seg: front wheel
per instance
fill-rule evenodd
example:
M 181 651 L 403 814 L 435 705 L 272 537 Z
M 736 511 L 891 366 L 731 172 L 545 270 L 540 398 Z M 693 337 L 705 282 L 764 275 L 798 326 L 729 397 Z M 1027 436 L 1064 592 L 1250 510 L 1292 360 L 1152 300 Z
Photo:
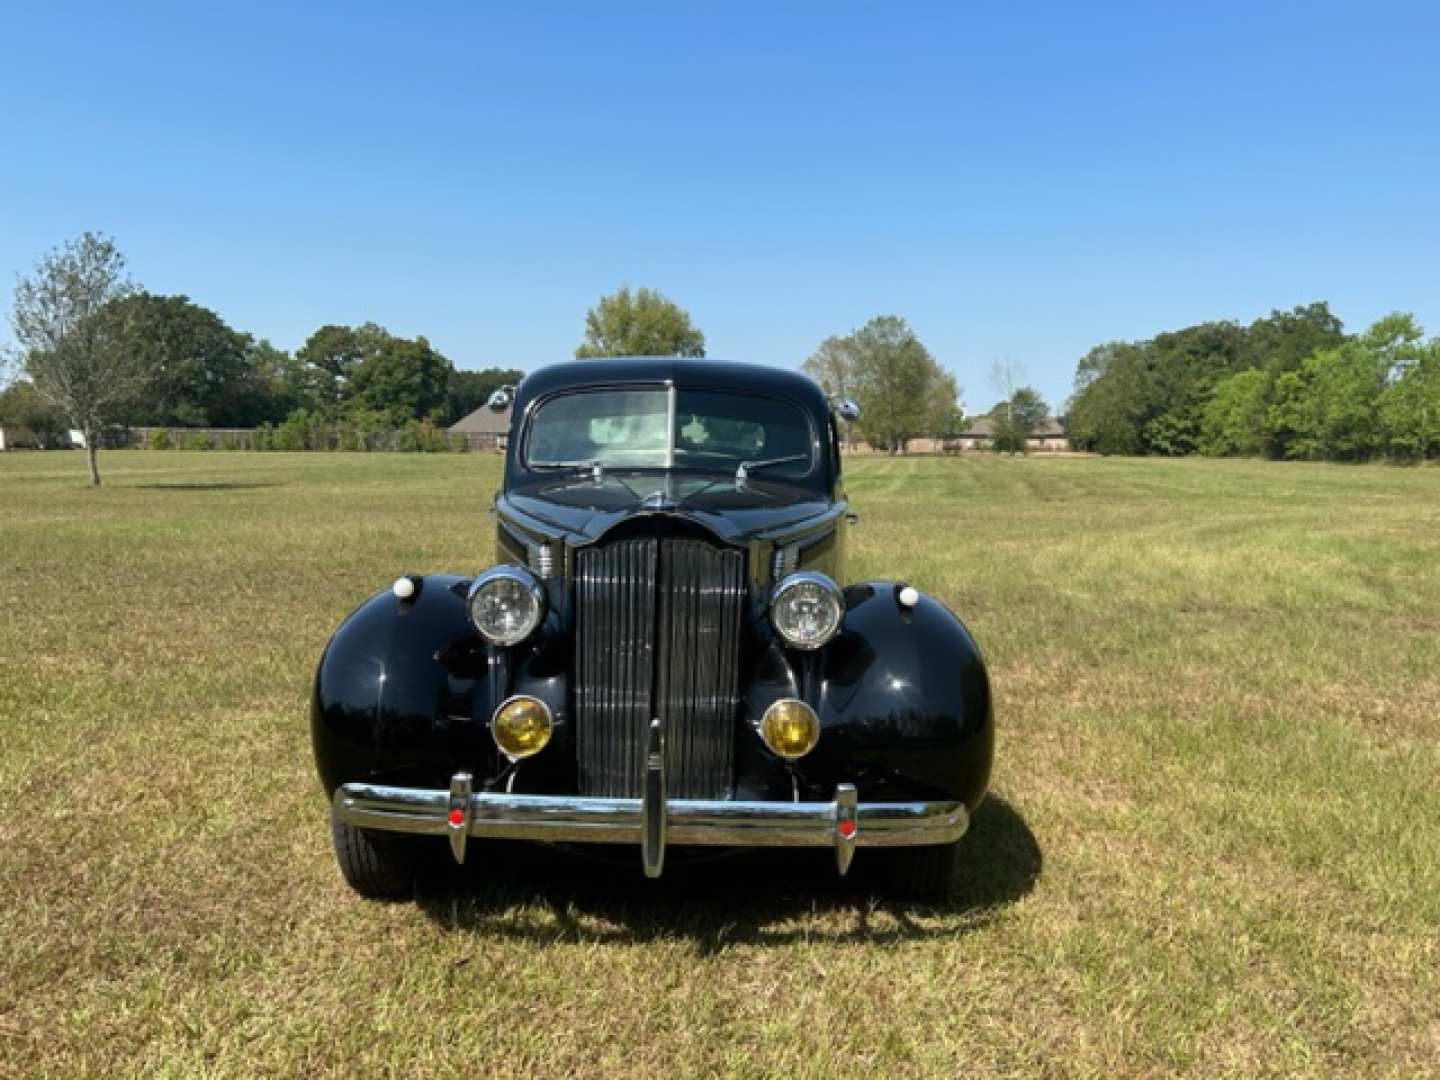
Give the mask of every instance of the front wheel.
M 356 827 L 340 820 L 332 806 L 330 822 L 335 857 L 342 876 L 354 891 L 365 898 L 391 900 L 410 899 L 414 893 L 418 863 L 418 855 L 415 843 Z
M 957 873 L 961 840 L 949 844 L 895 849 L 886 853 L 886 877 L 887 891 L 898 898 L 924 900 L 944 900 L 952 894 Z

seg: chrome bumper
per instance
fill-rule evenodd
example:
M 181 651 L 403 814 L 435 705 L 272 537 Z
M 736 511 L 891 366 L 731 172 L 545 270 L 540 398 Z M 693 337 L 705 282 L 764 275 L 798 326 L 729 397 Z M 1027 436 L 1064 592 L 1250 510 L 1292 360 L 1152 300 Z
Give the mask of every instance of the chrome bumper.
M 402 788 L 361 783 L 344 784 L 335 790 L 334 809 L 339 819 L 359 828 L 448 837 L 456 860 L 463 863 L 468 837 L 573 842 L 639 844 L 647 876 L 660 876 L 666 845 L 831 847 L 835 850 L 839 872 L 847 872 L 856 847 L 939 845 L 960 839 L 969 825 L 966 809 L 962 802 L 858 802 L 854 785 L 841 784 L 832 802 L 803 802 L 666 799 L 647 788 L 646 798 L 605 798 L 473 792 L 471 775 L 460 772 L 452 779 L 451 790 Z

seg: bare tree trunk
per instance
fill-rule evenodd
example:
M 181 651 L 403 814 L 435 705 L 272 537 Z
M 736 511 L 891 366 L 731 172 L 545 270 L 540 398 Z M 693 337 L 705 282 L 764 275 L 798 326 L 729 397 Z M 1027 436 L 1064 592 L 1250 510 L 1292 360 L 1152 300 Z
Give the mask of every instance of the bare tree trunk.
M 98 433 L 87 431 L 82 433 L 84 436 L 90 482 L 91 486 L 100 486 L 101 482 L 98 470 L 98 449 L 97 445 Z

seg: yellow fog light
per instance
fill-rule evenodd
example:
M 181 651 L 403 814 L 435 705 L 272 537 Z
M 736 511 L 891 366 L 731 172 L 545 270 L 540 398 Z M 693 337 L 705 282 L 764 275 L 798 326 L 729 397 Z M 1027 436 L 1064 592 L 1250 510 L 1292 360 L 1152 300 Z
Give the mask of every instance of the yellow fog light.
M 552 736 L 553 722 L 551 712 L 547 705 L 538 699 L 527 695 L 517 695 L 503 702 L 495 712 L 491 726 L 492 735 L 499 749 L 513 761 L 531 756 L 545 748 Z
M 771 751 L 786 759 L 798 759 L 813 750 L 820 736 L 820 724 L 815 711 L 804 702 L 794 699 L 781 699 L 769 706 L 763 715 L 760 727 L 760 734 Z

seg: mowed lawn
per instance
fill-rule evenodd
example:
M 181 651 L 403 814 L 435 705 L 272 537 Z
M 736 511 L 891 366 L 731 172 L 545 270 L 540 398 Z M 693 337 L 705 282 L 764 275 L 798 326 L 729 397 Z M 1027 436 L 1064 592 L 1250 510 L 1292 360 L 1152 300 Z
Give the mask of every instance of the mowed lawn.
M 999 744 L 992 798 L 975 820 L 954 902 L 938 908 L 872 898 L 860 851 L 854 880 L 839 885 L 824 854 L 720 860 L 642 881 L 638 859 L 616 866 L 505 845 L 480 846 L 468 873 L 437 872 L 414 905 L 359 901 L 336 875 L 307 737 L 307 693 L 315 659 L 343 614 L 402 570 L 476 570 L 490 559 L 498 459 L 488 456 L 117 453 L 103 454 L 104 488 L 87 490 L 77 454 L 0 454 L 0 1073 L 11 1075 L 763 1075 L 792 1076 L 1195 1073 L 1422 1074 L 1440 1067 L 1440 470 L 1238 462 L 1076 459 L 864 459 L 847 465 L 855 508 L 851 577 L 901 577 L 937 594 L 965 619 L 987 652 L 997 697 Z

